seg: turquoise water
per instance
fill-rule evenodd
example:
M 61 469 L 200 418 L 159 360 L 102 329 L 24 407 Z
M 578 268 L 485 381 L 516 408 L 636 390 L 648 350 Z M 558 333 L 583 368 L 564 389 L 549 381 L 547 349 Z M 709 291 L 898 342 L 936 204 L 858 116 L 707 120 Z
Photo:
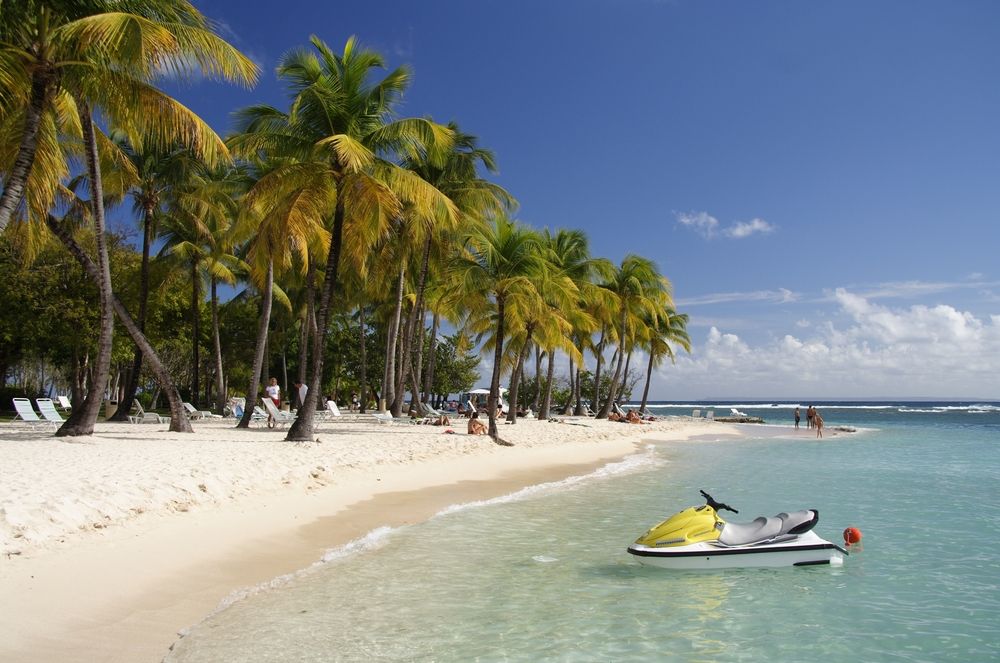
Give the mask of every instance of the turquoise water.
M 649 444 L 642 453 L 588 476 L 539 487 L 484 504 L 455 508 L 417 526 L 377 532 L 329 556 L 330 560 L 273 589 L 253 595 L 208 618 L 178 642 L 166 661 L 543 661 L 617 661 L 645 659 L 675 661 L 989 661 L 1000 657 L 1000 409 L 916 412 L 821 406 L 827 424 L 866 427 L 866 431 L 816 440 L 769 437 Z M 797 508 L 816 508 L 821 513 L 817 533 L 836 542 L 848 524 L 864 531 L 864 550 L 848 557 L 844 566 L 710 572 L 675 572 L 639 566 L 624 549 L 652 523 L 698 500 L 700 488 L 741 510 L 735 521 Z

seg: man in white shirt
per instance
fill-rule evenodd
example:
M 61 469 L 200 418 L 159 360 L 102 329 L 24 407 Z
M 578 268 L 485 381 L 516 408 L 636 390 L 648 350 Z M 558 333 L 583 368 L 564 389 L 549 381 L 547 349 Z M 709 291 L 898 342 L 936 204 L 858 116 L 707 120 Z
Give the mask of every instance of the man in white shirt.
M 308 392 L 308 385 L 301 382 L 294 382 L 298 392 L 299 405 L 299 409 L 303 407 L 305 403 L 306 396 Z

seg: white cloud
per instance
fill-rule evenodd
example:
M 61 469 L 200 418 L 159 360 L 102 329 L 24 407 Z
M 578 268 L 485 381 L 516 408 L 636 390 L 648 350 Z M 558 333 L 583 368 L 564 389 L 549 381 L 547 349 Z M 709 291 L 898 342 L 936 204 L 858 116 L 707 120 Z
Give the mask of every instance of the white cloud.
M 767 234 L 774 231 L 776 227 L 764 220 L 759 218 L 755 218 L 748 222 L 740 222 L 736 223 L 725 230 L 725 234 L 730 237 L 736 239 L 741 239 L 754 234 Z
M 696 231 L 707 239 L 711 239 L 714 236 L 719 225 L 719 221 L 706 212 L 692 212 L 690 213 L 675 213 L 677 222 L 684 226 Z
M 706 212 L 675 212 L 675 218 L 679 224 L 695 231 L 706 239 L 711 240 L 720 234 L 720 224 L 719 220 Z M 755 234 L 767 234 L 776 230 L 776 226 L 760 218 L 754 218 L 749 222 L 737 222 L 721 230 L 721 235 L 733 239 L 743 239 Z
M 695 398 L 720 395 L 766 398 L 774 396 L 833 397 L 939 397 L 1000 398 L 1000 389 L 1000 314 L 982 318 L 947 305 L 890 308 L 843 289 L 835 290 L 835 300 L 848 322 L 839 326 L 829 322 L 810 326 L 798 324 L 795 333 L 785 333 L 759 345 L 752 345 L 737 335 L 712 327 L 700 343 L 696 338 L 692 355 L 679 355 L 676 365 L 666 364 L 658 370 L 652 393 L 658 398 Z
M 775 290 L 763 290 L 744 292 L 714 293 L 697 297 L 677 299 L 675 302 L 677 306 L 689 306 L 751 301 L 781 303 L 787 303 L 796 301 L 800 299 L 800 294 L 785 288 L 779 288 Z

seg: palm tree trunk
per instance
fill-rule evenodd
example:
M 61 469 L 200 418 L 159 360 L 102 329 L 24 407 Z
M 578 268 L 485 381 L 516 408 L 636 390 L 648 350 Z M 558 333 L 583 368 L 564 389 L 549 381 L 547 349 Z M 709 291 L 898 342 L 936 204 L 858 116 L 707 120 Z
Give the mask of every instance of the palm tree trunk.
M 646 412 L 647 401 L 652 371 L 654 366 L 654 354 L 651 350 L 649 357 L 646 374 L 646 378 L 641 402 L 639 411 L 642 413 Z
M 440 320 L 440 316 L 434 312 L 432 323 L 428 354 L 427 367 L 424 377 L 424 400 L 431 400 L 436 359 L 437 333 Z
M 618 355 L 614 372 L 611 381 L 607 400 L 602 406 L 596 418 L 607 418 L 612 406 L 615 395 L 616 386 L 620 376 L 625 354 L 624 347 L 627 330 L 627 310 L 623 305 L 621 317 L 621 325 L 619 339 Z
M 572 357 L 569 361 L 570 395 L 563 409 L 562 415 L 567 415 L 571 413 L 578 416 L 582 413 L 582 398 L 579 387 L 579 369 L 575 367 Z
M 500 378 L 505 326 L 505 306 L 504 298 L 498 295 L 496 300 L 497 306 L 497 320 L 496 343 L 490 389 L 487 405 L 488 413 L 488 433 L 495 443 L 507 446 L 514 446 L 510 443 L 499 438 L 496 420 L 496 413 L 499 397 Z
M 149 286 L 149 268 L 152 239 L 153 208 L 147 204 L 144 208 L 143 221 L 143 249 L 140 274 L 139 310 L 137 323 L 140 330 L 144 335 L 148 304 Z M 127 421 L 129 410 L 137 392 L 143 360 L 143 354 L 138 344 L 136 344 L 131 371 L 125 390 L 124 397 L 119 401 L 129 406 L 124 408 L 120 407 L 112 417 L 113 421 L 123 422 Z
M 191 402 L 196 406 L 200 406 L 199 391 L 200 383 L 199 378 L 200 358 L 199 347 L 200 325 L 200 294 L 199 281 L 196 262 L 191 262 L 192 293 L 191 304 L 192 326 L 192 357 Z
M 404 279 L 405 275 L 404 267 L 401 266 L 398 279 L 395 309 L 388 330 L 385 368 L 382 389 L 382 398 L 379 410 L 384 411 L 391 406 L 394 400 L 395 388 L 395 358 L 399 324 L 401 316 Z
M 181 400 L 180 395 L 162 361 L 118 297 L 112 293 L 112 302 L 114 311 L 132 339 L 142 350 L 145 360 L 167 398 L 171 413 L 170 432 L 193 432 Z M 49 229 L 55 234 L 82 266 L 92 281 L 96 283 L 100 281 L 100 271 L 93 261 L 74 240 L 71 235 L 58 224 L 50 214 L 46 222 Z M 73 410 L 83 406 L 79 402 L 79 385 L 74 384 Z
M 540 405 L 538 417 L 539 420 L 544 420 L 548 418 L 551 405 L 551 396 L 554 372 L 554 363 L 555 349 L 549 350 L 547 374 L 543 398 Z
M 106 235 L 101 174 L 94 127 L 89 105 L 79 98 L 77 102 L 83 133 L 93 215 L 99 277 L 100 327 L 97 356 L 94 366 L 93 380 L 82 408 L 75 409 L 58 430 L 56 436 L 76 436 L 93 434 L 107 383 L 112 351 L 114 312 L 112 302 L 112 291 Z
M 599 406 L 600 400 L 600 385 L 603 362 L 603 354 L 605 347 L 607 328 L 606 326 L 602 326 L 600 339 L 595 349 L 596 367 L 595 372 L 593 393 L 591 401 L 591 409 L 596 412 Z
M 218 304 L 217 287 L 217 282 L 214 276 L 211 280 L 211 307 L 212 323 L 213 345 L 215 364 L 216 413 L 221 415 L 224 414 L 224 409 L 226 401 L 226 397 L 222 358 Z
M 367 371 L 366 334 L 365 307 L 363 300 L 359 307 L 359 327 L 360 337 L 359 341 L 360 349 L 360 379 L 359 390 L 360 412 L 365 414 L 367 404 L 368 394 Z
M 523 374 L 523 368 L 526 356 L 530 349 L 533 330 L 535 326 L 535 322 L 529 322 L 526 327 L 525 332 L 525 341 L 518 353 L 511 379 L 511 385 L 509 391 L 509 400 L 507 421 L 512 424 L 516 424 L 517 418 L 517 411 L 521 379 Z
M 411 399 L 419 415 L 424 413 L 420 396 L 422 364 L 423 356 L 423 341 L 425 330 L 425 303 L 424 299 L 428 274 L 430 252 L 432 243 L 429 237 L 425 243 L 415 305 L 415 315 L 414 324 L 417 325 L 413 331 L 415 337 L 406 358 L 409 374 L 412 382 Z
M 541 396 L 543 389 L 541 378 L 541 366 L 542 358 L 544 353 L 540 345 L 536 344 L 535 349 L 535 379 L 536 383 L 535 388 L 535 393 L 531 408 L 536 414 L 539 410 L 539 407 Z
M 316 314 L 317 320 L 317 327 L 313 336 L 313 370 L 305 403 L 300 410 L 285 439 L 289 441 L 312 441 L 314 432 L 316 407 L 321 398 L 320 390 L 323 372 L 324 352 L 328 331 L 332 294 L 338 283 L 339 260 L 342 246 L 345 213 L 342 200 L 338 199 L 334 215 L 330 250 L 328 256 L 319 308 Z
M 32 73 L 32 82 L 28 105 L 25 111 L 25 121 L 17 154 L 10 170 L 5 179 L 5 187 L 0 198 L 0 233 L 6 228 L 14 212 L 21 202 L 36 154 L 38 133 L 43 113 L 51 98 L 54 73 L 47 67 L 41 67 Z
M 422 399 L 420 394 L 423 364 L 423 351 L 425 327 L 425 312 L 421 306 L 417 319 L 416 335 L 413 342 L 414 350 L 407 358 L 408 367 L 411 383 L 411 400 L 418 413 L 422 416 L 425 412 Z
M 273 284 L 273 261 L 270 260 L 265 278 L 257 336 L 250 380 L 246 393 L 246 398 L 243 416 L 237 425 L 238 428 L 249 428 L 255 405 L 260 389 L 261 374 L 264 360 L 264 348 L 266 341 L 272 304 Z

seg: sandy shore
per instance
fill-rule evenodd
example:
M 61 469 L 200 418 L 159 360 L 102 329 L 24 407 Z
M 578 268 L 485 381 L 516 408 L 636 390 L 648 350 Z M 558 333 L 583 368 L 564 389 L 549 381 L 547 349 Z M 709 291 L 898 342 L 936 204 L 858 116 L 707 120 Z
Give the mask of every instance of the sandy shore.
M 314 443 L 296 445 L 283 441 L 284 433 L 265 429 L 237 430 L 220 421 L 195 424 L 194 435 L 171 434 L 161 425 L 100 424 L 93 437 L 66 440 L 6 425 L 0 432 L 0 661 L 98 660 L 103 661 L 159 661 L 180 632 L 240 593 L 319 561 L 326 551 L 351 541 L 380 526 L 420 522 L 448 505 L 499 496 L 529 485 L 580 474 L 632 453 L 643 438 L 682 440 L 698 435 L 736 432 L 736 427 L 679 417 L 641 426 L 586 419 L 562 424 L 524 420 L 500 431 L 515 447 L 498 447 L 485 437 L 465 435 L 459 424 L 452 435 L 432 426 L 386 426 L 362 421 L 321 424 Z

